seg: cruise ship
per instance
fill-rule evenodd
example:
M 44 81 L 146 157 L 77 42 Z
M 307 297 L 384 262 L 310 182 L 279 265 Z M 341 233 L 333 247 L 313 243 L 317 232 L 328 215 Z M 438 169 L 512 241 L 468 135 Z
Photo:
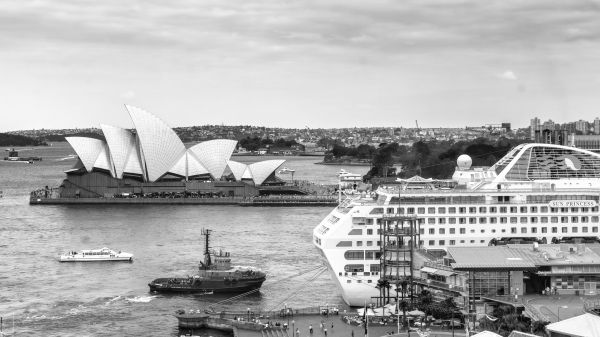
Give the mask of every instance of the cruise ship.
M 472 161 L 468 155 L 461 155 L 451 180 L 435 180 L 416 177 L 380 187 L 374 192 L 346 199 L 322 220 L 313 230 L 313 243 L 324 257 L 346 303 L 352 306 L 361 306 L 380 294 L 376 286 L 379 279 L 381 251 L 380 225 L 384 216 L 393 214 L 418 217 L 419 247 L 430 252 L 441 251 L 454 246 L 483 246 L 519 241 L 537 241 L 541 243 L 555 243 L 567 240 L 576 241 L 597 240 L 599 235 L 600 155 L 586 150 L 558 145 L 529 143 L 518 145 L 491 167 L 471 167 Z

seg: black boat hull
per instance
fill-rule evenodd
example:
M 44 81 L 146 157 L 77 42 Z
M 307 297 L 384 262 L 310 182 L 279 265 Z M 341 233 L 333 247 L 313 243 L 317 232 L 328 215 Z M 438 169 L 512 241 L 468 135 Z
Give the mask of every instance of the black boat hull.
M 265 278 L 246 280 L 240 280 L 236 282 L 231 282 L 227 283 L 222 280 L 204 280 L 199 284 L 191 284 L 186 281 L 189 279 L 157 279 L 148 284 L 151 292 L 174 293 L 242 293 L 258 289 L 260 288 L 265 280 Z

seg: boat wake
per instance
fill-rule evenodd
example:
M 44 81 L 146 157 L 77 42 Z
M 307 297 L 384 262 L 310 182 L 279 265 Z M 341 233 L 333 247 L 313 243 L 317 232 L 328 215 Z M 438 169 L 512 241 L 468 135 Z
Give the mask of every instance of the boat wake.
M 126 298 L 125 300 L 131 303 L 148 303 L 154 299 L 158 297 L 159 296 L 155 296 L 151 295 L 152 296 L 137 296 L 130 298 Z

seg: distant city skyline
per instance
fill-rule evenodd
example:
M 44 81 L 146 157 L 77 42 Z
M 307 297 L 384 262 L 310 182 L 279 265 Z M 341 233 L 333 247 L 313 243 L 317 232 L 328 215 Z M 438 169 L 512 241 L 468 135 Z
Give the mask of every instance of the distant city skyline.
M 600 43 L 600 6 L 592 2 L 535 1 L 448 1 L 434 0 L 401 2 L 385 1 L 284 1 L 248 0 L 166 3 L 106 1 L 93 3 L 42 0 L 34 1 L 7 1 L 0 4 L 0 26 L 4 33 L 0 41 L 0 67 L 3 79 L 0 83 L 2 120 L 0 132 L 29 129 L 96 128 L 102 120 L 128 129 L 134 125 L 123 113 L 127 103 L 151 111 L 173 127 L 213 124 L 248 125 L 289 128 L 415 127 L 415 119 L 422 128 L 479 126 L 491 123 L 510 122 L 514 128 L 528 127 L 534 117 L 559 123 L 580 120 L 593 121 L 600 113 Z

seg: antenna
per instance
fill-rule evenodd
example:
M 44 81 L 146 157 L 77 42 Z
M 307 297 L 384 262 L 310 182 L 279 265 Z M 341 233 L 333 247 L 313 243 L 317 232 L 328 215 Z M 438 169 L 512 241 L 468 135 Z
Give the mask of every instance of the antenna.
M 210 253 L 209 244 L 209 238 L 212 231 L 213 230 L 206 229 L 202 229 L 202 235 L 206 236 L 205 237 L 205 253 L 204 251 L 205 259 L 205 265 L 206 267 L 210 267 L 212 265 Z

